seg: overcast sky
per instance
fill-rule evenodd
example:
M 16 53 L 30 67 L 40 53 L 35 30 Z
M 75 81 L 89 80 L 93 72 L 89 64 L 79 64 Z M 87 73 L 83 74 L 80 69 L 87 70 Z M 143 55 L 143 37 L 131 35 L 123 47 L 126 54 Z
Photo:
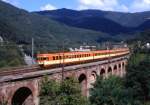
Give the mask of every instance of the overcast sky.
M 113 11 L 130 12 L 137 12 L 146 11 L 150 11 L 150 0 L 2 0 L 4 1 L 12 4 L 20 8 L 30 11 L 50 10 L 51 10 L 63 8 L 73 9 L 77 10 L 90 9 L 96 9 L 109 11 Z

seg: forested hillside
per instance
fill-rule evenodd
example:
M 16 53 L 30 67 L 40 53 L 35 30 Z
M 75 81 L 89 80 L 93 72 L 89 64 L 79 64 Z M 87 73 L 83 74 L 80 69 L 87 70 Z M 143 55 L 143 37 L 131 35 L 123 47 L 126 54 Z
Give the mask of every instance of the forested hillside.
M 67 40 L 68 45 L 73 45 L 80 44 L 85 42 L 90 43 L 96 43 L 96 40 L 99 39 L 107 39 L 109 36 L 106 34 L 99 32 L 98 32 L 87 30 L 77 28 L 69 27 L 63 24 L 58 23 L 44 16 L 39 15 L 34 13 L 30 13 L 24 10 L 19 9 L 1 1 L 0 2 L 0 37 L 1 35 L 4 40 L 7 40 L 15 42 L 18 44 L 31 44 L 31 38 L 33 37 L 35 40 L 35 45 L 38 46 L 44 45 L 45 49 L 48 49 L 53 50 L 58 48 L 58 46 L 62 45 L 62 41 L 64 40 L 65 41 Z M 47 44 L 50 47 L 46 47 Z
M 148 12 L 131 13 L 127 13 L 111 11 L 92 10 L 81 10 L 81 11 L 66 9 L 59 9 L 57 10 L 48 11 L 44 11 L 36 12 L 37 13 L 46 16 L 59 22 L 72 26 L 81 28 L 94 30 L 99 31 L 100 31 L 114 35 L 121 34 L 123 38 L 124 37 L 130 37 L 125 34 L 131 34 L 131 35 L 135 32 L 143 31 L 150 28 L 149 22 L 150 14 L 149 10 Z

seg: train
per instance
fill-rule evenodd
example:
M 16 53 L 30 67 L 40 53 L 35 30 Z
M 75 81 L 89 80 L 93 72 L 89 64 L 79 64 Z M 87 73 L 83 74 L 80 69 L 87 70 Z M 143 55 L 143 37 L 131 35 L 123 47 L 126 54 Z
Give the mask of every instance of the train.
M 39 66 L 47 68 L 48 67 L 54 67 L 64 65 L 69 65 L 85 63 L 89 62 L 105 60 L 105 59 L 109 59 L 121 56 L 126 55 L 130 53 L 129 48 L 121 48 L 117 49 L 103 50 L 92 51 L 88 51 L 82 52 L 84 51 L 80 52 L 82 51 L 67 52 L 53 53 L 41 54 L 37 54 L 37 62 Z

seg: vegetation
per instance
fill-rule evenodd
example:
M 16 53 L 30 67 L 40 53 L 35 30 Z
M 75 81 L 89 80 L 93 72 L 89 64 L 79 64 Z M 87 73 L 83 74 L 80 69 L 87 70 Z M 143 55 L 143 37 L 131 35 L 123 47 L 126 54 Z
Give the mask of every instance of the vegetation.
M 60 46 L 62 45 L 63 41 L 67 42 L 66 45 L 67 47 L 72 46 L 76 46 L 80 45 L 84 43 L 88 43 L 95 44 L 97 43 L 96 40 L 101 38 L 103 39 L 107 39 L 109 36 L 106 34 L 99 32 L 82 29 L 70 27 L 66 25 L 59 23 L 48 18 L 44 16 L 39 15 L 35 13 L 30 13 L 24 10 L 20 9 L 19 9 L 1 1 L 0 2 L 0 37 L 1 35 L 4 40 L 10 40 L 19 44 L 31 45 L 31 40 L 32 36 L 35 40 L 36 51 L 53 51 L 60 50 Z M 26 46 L 26 49 L 30 49 L 31 46 Z
M 94 105 L 149 105 L 150 103 L 150 62 L 150 56 L 148 52 L 147 54 L 147 50 L 144 50 L 141 52 L 140 48 L 139 51 L 131 56 L 129 63 L 127 67 L 127 73 L 125 77 L 123 78 L 116 77 L 114 76 L 110 76 L 109 78 L 103 79 L 100 77 L 98 77 L 96 82 L 94 84 L 92 89 L 91 90 L 90 102 Z
M 118 38 L 117 34 L 121 34 L 122 38 L 120 39 L 124 40 L 123 39 L 128 37 L 133 36 L 133 33 L 130 35 L 123 34 L 125 33 L 140 31 L 142 31 L 146 29 L 149 29 L 150 25 L 150 21 L 146 18 L 150 17 L 150 12 L 132 13 L 124 13 L 112 11 L 91 10 L 87 10 L 79 11 L 67 9 L 59 9 L 57 10 L 48 11 L 44 11 L 36 12 L 36 13 L 49 17 L 55 20 L 71 26 L 88 29 L 104 32 L 112 34 L 117 37 L 115 37 L 115 39 Z
M 30 13 L 24 10 L 15 7 L 11 5 L 0 0 L 0 37 L 2 37 L 3 41 L 13 42 L 14 43 L 18 45 L 23 45 L 23 48 L 26 54 L 31 55 L 31 39 L 34 38 L 35 44 L 35 56 L 37 52 L 38 53 L 44 53 L 49 52 L 62 51 L 62 46 L 65 41 L 64 47 L 65 45 L 65 48 L 74 47 L 78 46 L 84 43 L 89 43 L 92 45 L 97 44 L 96 40 L 101 38 L 104 39 L 108 37 L 110 37 L 109 36 L 100 32 L 93 31 L 76 28 L 70 27 L 63 24 L 61 24 L 50 19 L 44 16 L 39 15 L 34 13 Z M 9 48 L 4 47 L 0 47 L 0 67 L 15 66 L 21 65 L 22 63 L 21 55 L 18 48 L 11 47 Z
M 132 101 L 133 97 L 131 93 L 130 94 L 130 90 L 127 90 L 124 85 L 123 79 L 122 79 L 118 77 L 112 76 L 106 79 L 103 79 L 99 77 L 98 76 L 96 83 L 95 82 L 93 86 L 95 86 L 91 89 L 91 93 L 90 100 L 93 105 L 134 105 L 131 103 L 133 103 Z
M 134 63 L 134 66 L 133 64 L 129 64 L 128 67 L 126 77 L 126 83 L 125 83 L 127 88 L 129 88 L 133 89 L 133 94 L 134 98 L 142 102 L 143 103 L 149 102 L 150 100 L 150 77 L 149 79 L 150 75 L 150 55 L 145 55 L 144 59 L 138 59 L 138 62 Z M 139 57 L 137 56 L 136 56 L 137 58 Z
M 0 68 L 5 67 L 10 67 L 22 65 L 24 64 L 23 56 L 21 52 L 18 48 L 19 47 L 14 46 L 10 46 L 12 47 L 5 45 L 1 45 L 0 48 Z
M 81 95 L 80 85 L 79 84 L 76 80 L 72 78 L 65 80 L 62 82 L 58 82 L 51 80 L 47 80 L 49 79 L 45 78 L 42 83 L 40 98 L 40 105 L 88 105 L 88 102 L 86 98 Z

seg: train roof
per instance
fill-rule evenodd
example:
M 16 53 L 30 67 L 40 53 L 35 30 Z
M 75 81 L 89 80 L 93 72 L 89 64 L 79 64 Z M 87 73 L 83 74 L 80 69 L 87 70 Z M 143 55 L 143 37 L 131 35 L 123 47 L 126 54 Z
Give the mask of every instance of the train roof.
M 115 50 L 98 50 L 96 51 L 87 51 L 83 52 L 81 51 L 77 52 L 79 51 L 71 52 L 66 52 L 62 53 L 64 52 L 54 53 L 47 53 L 43 54 L 45 53 L 41 54 L 36 54 L 39 56 L 53 56 L 64 55 L 62 54 L 67 55 L 71 54 L 69 55 L 77 54 L 84 54 L 95 53 L 99 53 L 97 52 L 103 53 L 113 51 Z M 125 49 L 127 48 L 123 48 L 119 49 L 114 49 L 116 50 L 120 50 Z

